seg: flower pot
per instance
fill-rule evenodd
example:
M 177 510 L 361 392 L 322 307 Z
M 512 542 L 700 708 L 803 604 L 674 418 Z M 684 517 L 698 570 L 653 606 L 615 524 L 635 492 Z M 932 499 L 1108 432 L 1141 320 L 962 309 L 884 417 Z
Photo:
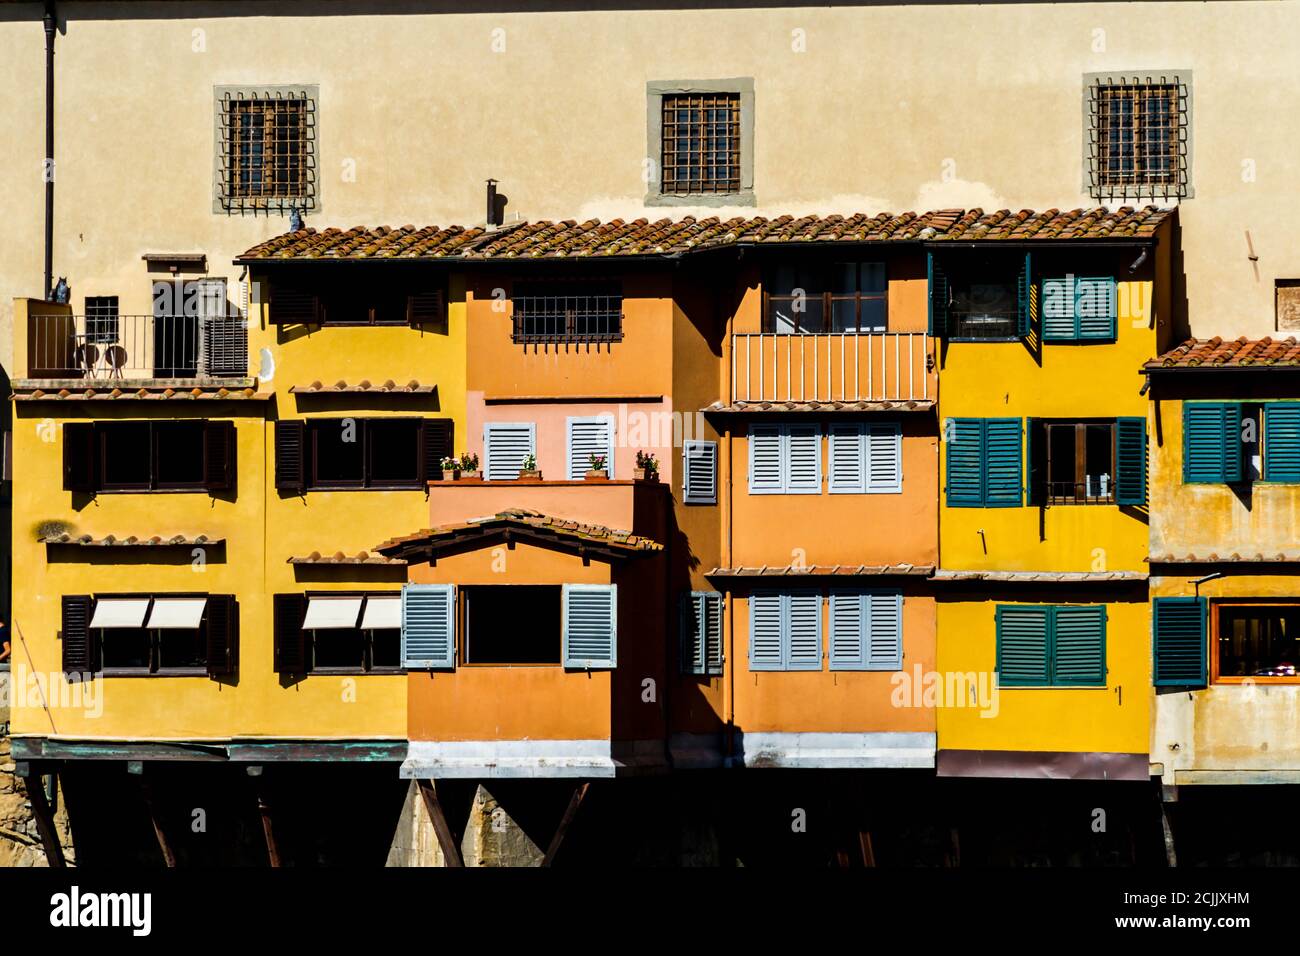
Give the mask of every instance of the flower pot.
M 463 480 L 476 481 L 480 481 L 482 478 L 482 474 L 481 470 L 477 470 L 473 471 L 459 472 L 460 476 Z
M 443 481 L 452 481 L 459 480 L 462 474 L 458 471 L 441 470 L 441 476 Z
M 604 481 L 609 479 L 608 469 L 590 469 L 585 472 L 585 480 L 592 481 Z
M 642 468 L 636 468 L 633 473 L 635 480 L 642 481 L 650 481 L 657 482 L 659 478 L 657 471 L 652 471 Z
M 531 481 L 538 482 L 542 480 L 542 472 L 538 470 L 522 470 L 519 474 L 518 480 L 523 481 Z

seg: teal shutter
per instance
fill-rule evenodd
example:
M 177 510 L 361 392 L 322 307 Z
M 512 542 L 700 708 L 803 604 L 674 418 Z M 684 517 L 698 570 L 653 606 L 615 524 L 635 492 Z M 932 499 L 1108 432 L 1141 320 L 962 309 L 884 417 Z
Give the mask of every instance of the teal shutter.
M 979 419 L 953 419 L 945 420 L 946 475 L 946 502 L 949 507 L 979 507 L 983 506 L 984 422 Z
M 1056 685 L 1077 686 L 1105 686 L 1106 680 L 1105 637 L 1107 614 L 1104 606 L 1059 606 L 1052 609 L 1052 683 Z
M 1116 433 L 1115 496 L 1117 504 L 1142 506 L 1146 503 L 1147 487 L 1147 456 L 1146 419 L 1139 417 L 1122 417 L 1116 420 Z
M 1041 606 L 998 605 L 995 612 L 997 655 L 997 668 L 1000 686 L 1046 686 L 1050 680 L 1048 643 L 1050 608 Z
M 1185 402 L 1183 427 L 1184 483 L 1233 483 L 1241 480 L 1240 406 L 1236 403 L 1219 403 Z
M 455 667 L 455 585 L 407 584 L 401 590 L 401 656 L 404 667 L 410 669 L 447 669 Z
M 1073 276 L 1042 280 L 1041 303 L 1043 338 L 1046 341 L 1069 341 L 1075 339 L 1077 333 L 1075 303 L 1075 284 Z
M 1041 420 L 1034 418 L 1026 418 L 1024 423 L 1026 450 L 1026 501 L 1030 506 L 1044 505 L 1047 499 L 1046 446 L 1046 435 Z
M 783 669 L 784 658 L 783 595 L 772 592 L 755 592 L 749 596 L 749 663 L 751 671 L 777 671 Z
M 985 507 L 1019 507 L 1022 502 L 1022 421 L 1018 419 L 988 419 L 984 421 L 985 433 L 984 459 L 985 463 L 984 501 Z
M 933 252 L 928 252 L 927 257 L 927 272 L 929 297 L 928 332 L 931 336 L 943 336 L 947 334 L 950 293 L 949 283 L 946 275 L 936 261 Z
M 617 585 L 589 585 L 565 584 L 562 591 L 563 609 L 562 633 L 563 637 L 563 666 L 572 669 L 613 669 L 617 662 Z
M 1154 598 L 1152 610 L 1153 644 L 1153 682 L 1155 686 L 1205 687 L 1207 682 L 1206 600 L 1198 597 L 1179 597 L 1175 598 Z
M 1018 336 L 1023 337 L 1028 335 L 1031 328 L 1033 313 L 1033 294 L 1035 290 L 1032 279 L 1031 254 L 1026 252 L 1018 283 Z
M 1081 278 L 1075 280 L 1075 301 L 1074 306 L 1076 335 L 1079 340 L 1112 340 L 1116 338 L 1116 281 L 1113 277 Z
M 1289 401 L 1285 402 L 1272 402 L 1264 404 L 1264 479 L 1268 481 L 1285 482 L 1300 482 L 1300 402 Z

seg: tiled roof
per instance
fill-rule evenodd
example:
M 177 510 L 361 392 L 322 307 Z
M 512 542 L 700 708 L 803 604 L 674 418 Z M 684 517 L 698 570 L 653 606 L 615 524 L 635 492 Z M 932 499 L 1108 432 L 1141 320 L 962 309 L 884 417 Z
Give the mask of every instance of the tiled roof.
M 376 565 L 405 566 L 407 561 L 400 558 L 392 558 L 363 551 L 359 552 L 355 555 L 347 555 L 340 551 L 330 555 L 322 555 L 319 551 L 314 551 L 307 556 L 289 558 L 287 563 L 295 565 Z
M 1018 241 L 1150 238 L 1173 211 L 1152 206 L 1125 207 L 1112 211 L 1104 207 L 1063 211 L 1057 209 L 985 212 L 981 209 L 951 209 L 926 212 L 808 216 L 658 219 L 524 222 L 490 231 L 476 227 L 401 227 L 304 229 L 267 240 L 248 250 L 236 260 L 397 259 L 499 259 L 676 255 L 740 244 L 914 241 Z
M 79 387 L 75 389 L 64 387 L 35 387 L 25 382 L 16 386 L 11 398 L 15 401 L 105 401 L 128 400 L 198 400 L 211 401 L 234 400 L 266 401 L 274 397 L 268 392 L 259 392 L 251 387 L 238 388 L 214 387 L 153 387 L 127 388 Z
M 1253 340 L 1244 337 L 1227 341 L 1219 337 L 1207 339 L 1189 339 L 1177 347 L 1147 362 L 1144 370 L 1175 369 L 1300 367 L 1300 343 L 1294 337 L 1278 340 L 1269 337 Z
M 1216 553 L 1201 554 L 1191 553 L 1165 553 L 1152 555 L 1147 559 L 1150 564 L 1196 564 L 1215 563 L 1238 564 L 1273 563 L 1293 563 L 1300 562 L 1300 552 L 1290 551 L 1288 552 L 1241 554 L 1234 552 L 1227 555 L 1220 555 Z
M 373 549 L 384 555 L 418 560 L 431 549 L 455 545 L 474 538 L 516 533 L 521 536 L 567 544 L 577 548 L 590 548 L 627 555 L 663 551 L 663 545 L 646 537 L 634 535 L 626 531 L 549 516 L 529 509 L 510 509 L 495 514 L 458 523 L 436 527 L 384 542 Z
M 330 385 L 324 385 L 318 380 L 306 385 L 294 385 L 289 388 L 289 392 L 300 395 L 361 393 L 376 395 L 389 394 L 398 395 L 429 394 L 436 391 L 436 385 L 423 385 L 414 379 L 403 385 L 397 385 L 390 379 L 378 385 L 374 385 L 368 380 L 352 383 L 342 380 Z
M 725 568 L 715 568 L 706 573 L 706 577 L 792 577 L 815 576 L 906 576 L 929 577 L 934 571 L 933 566 L 898 564 L 894 565 L 840 565 L 764 566 Z
M 730 403 L 715 402 L 701 410 L 705 413 L 778 413 L 808 411 L 823 412 L 868 412 L 883 411 L 902 412 L 931 410 L 935 404 L 933 400 L 920 399 L 916 400 L 842 401 L 738 401 Z
M 225 544 L 225 538 L 214 538 L 203 535 L 191 537 L 180 535 L 165 537 L 156 535 L 142 538 L 133 535 L 121 538 L 110 534 L 97 539 L 88 533 L 76 536 L 66 533 L 43 536 L 39 542 L 48 545 L 68 545 L 84 547 L 144 547 L 217 546 Z
M 1130 581 L 1145 581 L 1148 577 L 1147 573 L 1136 571 L 1087 572 L 965 570 L 941 569 L 934 572 L 933 579 L 940 581 L 986 581 L 1016 583 L 1096 583 Z

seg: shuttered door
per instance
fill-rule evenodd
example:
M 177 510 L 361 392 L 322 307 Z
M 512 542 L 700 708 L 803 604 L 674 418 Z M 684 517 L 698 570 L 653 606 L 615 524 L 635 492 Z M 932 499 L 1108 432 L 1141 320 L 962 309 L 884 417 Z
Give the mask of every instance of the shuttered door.
M 455 586 L 436 584 L 406 584 L 401 591 L 401 655 L 403 667 L 410 669 L 452 669 L 455 665 L 456 644 L 455 639 Z
M 1046 686 L 1050 681 L 1048 640 L 1049 626 L 1049 608 L 1038 606 L 999 605 L 995 613 L 999 683 L 1004 686 Z
M 749 494 L 773 494 L 782 493 L 784 489 L 783 472 L 783 439 L 781 426 L 776 425 L 759 424 L 750 426 L 748 439 L 749 453 Z
M 1152 605 L 1153 625 L 1153 681 L 1155 686 L 1173 686 L 1202 687 L 1207 683 L 1206 599 L 1195 597 L 1155 598 Z
M 829 427 L 829 492 L 833 494 L 854 493 L 864 493 L 867 487 L 866 468 L 866 430 L 864 425 L 857 423 L 832 423 Z
M 616 624 L 617 618 L 616 585 L 582 585 L 566 584 L 563 588 L 563 658 L 565 668 L 614 668 L 616 664 Z
M 1121 505 L 1140 506 L 1146 504 L 1147 488 L 1147 458 L 1146 419 L 1138 417 L 1117 418 L 1116 427 L 1116 470 L 1115 482 L 1116 502 Z
M 1184 402 L 1184 483 L 1223 483 L 1239 481 L 1241 476 L 1240 406 L 1234 403 L 1218 403 Z
M 983 489 L 984 455 L 983 450 L 984 422 L 978 419 L 948 419 L 945 424 L 946 476 L 946 499 L 948 507 L 981 507 L 983 503 Z
M 1285 482 L 1300 482 L 1300 402 L 1272 402 L 1264 404 L 1264 479 L 1268 481 Z
M 787 655 L 786 666 L 788 670 L 820 670 L 822 661 L 822 595 L 815 592 L 797 592 L 784 596 L 787 609 Z
M 1067 276 L 1062 278 L 1044 279 L 1042 283 L 1042 322 L 1044 341 L 1066 341 L 1073 340 L 1077 333 L 1076 323 L 1074 277 Z
M 1022 502 L 1022 423 L 1020 419 L 986 419 L 985 424 L 985 488 L 984 503 L 986 507 L 1005 507 L 1020 506 Z
M 612 417 L 603 416 L 592 418 L 571 417 L 567 419 L 567 467 L 569 480 L 582 480 L 591 466 L 590 460 L 592 455 L 603 456 L 610 479 L 614 477 L 613 462 L 614 434 L 614 422 Z
M 97 488 L 97 433 L 92 423 L 65 423 L 62 427 L 63 451 L 63 490 L 92 493 Z
M 1053 665 L 1052 684 L 1068 686 L 1104 686 L 1106 680 L 1105 647 L 1106 607 L 1102 606 L 1061 606 L 1053 609 L 1053 638 L 1052 647 Z
M 821 426 L 809 424 L 785 425 L 787 450 L 786 492 L 790 494 L 821 494 Z
M 533 423 L 492 423 L 484 425 L 485 475 L 486 480 L 512 480 L 518 478 L 526 457 L 535 453 L 535 427 Z
M 96 656 L 89 625 L 91 618 L 91 597 L 87 595 L 63 595 L 61 604 L 62 669 L 67 674 L 92 672 L 95 668 Z
M 686 440 L 683 444 L 683 503 L 688 504 L 717 504 L 717 443 L 710 441 Z
M 876 423 L 867 426 L 865 443 L 867 490 L 872 493 L 901 493 L 901 427 L 896 423 Z
M 784 669 L 783 636 L 784 632 L 782 595 L 770 592 L 755 592 L 749 598 L 749 664 L 752 671 L 777 671 Z
M 1075 282 L 1075 310 L 1078 339 L 1083 340 L 1113 340 L 1116 336 L 1116 283 L 1113 277 L 1081 278 Z

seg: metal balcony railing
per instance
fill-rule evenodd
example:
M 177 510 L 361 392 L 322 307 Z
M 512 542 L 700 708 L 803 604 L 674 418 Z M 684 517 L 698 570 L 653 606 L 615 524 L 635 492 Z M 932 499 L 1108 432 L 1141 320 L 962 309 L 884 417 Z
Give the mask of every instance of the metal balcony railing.
M 825 333 L 815 334 L 743 333 L 732 336 L 732 402 L 826 402 L 931 400 L 936 395 L 932 384 L 931 337 L 925 332 Z
M 33 378 L 103 380 L 216 378 L 248 376 L 247 324 L 240 316 L 62 315 L 30 316 L 28 335 L 28 375 Z

